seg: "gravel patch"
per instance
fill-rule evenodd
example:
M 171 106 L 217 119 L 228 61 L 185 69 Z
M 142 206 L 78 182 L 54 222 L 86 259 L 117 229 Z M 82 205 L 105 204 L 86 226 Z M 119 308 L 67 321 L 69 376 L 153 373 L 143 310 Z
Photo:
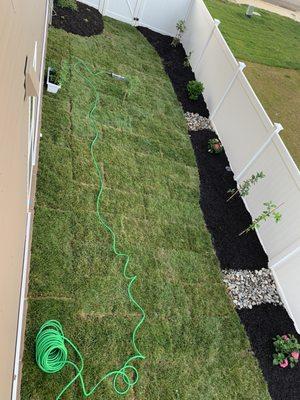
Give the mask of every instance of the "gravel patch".
M 202 116 L 196 113 L 188 112 L 187 113 L 186 111 L 185 116 L 188 126 L 188 130 L 191 131 L 196 131 L 204 129 L 208 129 L 213 130 L 209 119 Z
M 223 270 L 223 279 L 228 289 L 229 294 L 232 299 L 235 306 L 239 309 L 246 308 L 251 309 L 253 306 L 267 303 L 277 305 L 282 305 L 280 298 L 277 291 L 277 288 L 272 275 L 271 270 L 267 268 L 254 271 L 244 270 Z

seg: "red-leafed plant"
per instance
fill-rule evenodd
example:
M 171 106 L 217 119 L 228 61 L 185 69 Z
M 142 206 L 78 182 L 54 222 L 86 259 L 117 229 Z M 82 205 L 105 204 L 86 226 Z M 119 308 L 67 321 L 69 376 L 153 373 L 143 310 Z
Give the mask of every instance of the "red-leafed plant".
M 294 335 L 289 334 L 287 335 L 283 335 L 281 336 L 277 335 L 273 340 L 273 342 L 276 353 L 273 354 L 273 365 L 279 366 L 283 368 L 290 366 L 290 368 L 294 368 L 297 363 L 298 363 L 300 354 L 299 355 L 300 345 L 298 341 Z

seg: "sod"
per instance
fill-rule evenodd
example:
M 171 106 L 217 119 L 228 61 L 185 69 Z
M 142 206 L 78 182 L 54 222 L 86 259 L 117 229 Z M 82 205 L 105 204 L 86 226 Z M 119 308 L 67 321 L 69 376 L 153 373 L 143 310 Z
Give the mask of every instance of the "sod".
M 125 87 L 105 76 L 95 80 L 102 99 L 97 115 L 101 138 L 96 149 L 96 156 L 104 174 L 103 214 L 117 232 L 119 248 L 131 255 L 130 270 L 139 275 L 134 290 L 135 297 L 145 309 L 147 318 L 138 336 L 141 351 L 146 354 L 146 360 L 137 364 L 140 374 L 140 381 L 126 398 L 133 400 L 184 399 L 254 399 L 266 400 L 270 398 L 267 387 L 244 330 L 223 286 L 218 262 L 199 207 L 198 173 L 182 110 L 158 56 L 150 45 L 137 30 L 125 24 L 104 17 L 105 29 L 101 35 L 88 38 L 51 28 L 48 41 L 48 63 L 66 61 L 71 65 L 78 56 L 98 70 L 111 71 L 130 77 L 134 82 L 132 91 L 124 99 Z M 84 356 L 86 365 L 84 377 L 89 388 L 108 370 L 119 368 L 132 351 L 130 335 L 138 317 L 136 310 L 128 302 L 125 283 L 122 278 L 120 261 L 111 254 L 109 237 L 98 225 L 93 205 L 97 191 L 97 181 L 89 153 L 92 133 L 86 122 L 92 96 L 82 80 L 70 69 L 67 79 L 58 95 L 45 94 L 37 199 L 35 212 L 25 348 L 23 364 L 22 400 L 54 399 L 74 373 L 68 366 L 58 374 L 48 375 L 39 370 L 35 362 L 34 339 L 41 324 L 49 319 L 57 319 L 63 324 L 66 335 L 77 344 Z M 112 400 L 118 398 L 113 391 L 110 381 L 106 381 L 92 398 Z M 63 397 L 70 400 L 84 398 L 77 383 Z

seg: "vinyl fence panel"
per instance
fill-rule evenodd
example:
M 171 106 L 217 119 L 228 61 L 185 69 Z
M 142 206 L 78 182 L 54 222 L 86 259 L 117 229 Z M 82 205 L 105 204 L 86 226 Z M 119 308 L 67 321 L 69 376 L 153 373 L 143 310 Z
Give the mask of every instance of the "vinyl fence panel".
M 97 9 L 99 9 L 100 4 L 100 0 L 80 0 L 80 2 L 89 6 L 93 7 Z
M 134 24 L 134 18 L 136 17 L 140 3 L 140 0 L 106 0 L 102 1 L 103 5 L 100 10 L 103 14 L 120 21 L 125 22 L 130 24 Z
M 228 57 L 228 55 L 221 39 L 220 34 L 217 34 L 219 30 L 215 30 L 209 42 L 209 44 L 202 55 L 201 59 L 193 72 L 195 72 L 196 79 L 205 82 L 214 81 L 215 83 L 212 88 L 206 87 L 204 93 L 207 104 L 212 114 L 216 109 L 224 94 L 234 78 L 239 65 L 233 57 Z M 221 69 L 219 62 L 216 62 L 216 54 L 218 52 L 222 67 Z
M 154 31 L 173 36 L 176 34 L 176 23 L 181 19 L 185 20 L 191 3 L 191 0 L 138 0 L 79 0 L 82 2 L 99 9 L 101 13 L 117 20 L 128 23 L 135 26 L 143 26 L 151 29 Z
M 300 198 L 300 177 L 292 160 L 290 159 L 285 147 L 280 138 L 275 136 L 272 141 L 249 169 L 245 178 L 258 171 L 264 171 L 266 177 L 257 183 L 250 192 L 249 196 L 245 197 L 245 202 L 252 216 L 256 216 L 262 212 L 264 202 L 271 200 L 277 205 L 283 204 L 278 211 L 282 214 L 282 220 L 277 224 L 271 219 L 267 222 L 263 223 L 258 232 L 262 243 L 269 257 L 270 265 L 277 259 L 286 255 L 286 250 L 299 239 L 300 233 L 300 214 L 299 210 Z
M 184 34 L 182 39 L 182 43 L 187 53 L 192 52 L 190 61 L 193 71 L 197 65 L 206 44 L 207 44 L 214 26 L 214 23 L 211 17 L 206 8 L 204 9 L 201 3 L 192 0 L 188 13 L 186 23 L 186 30 Z
M 262 112 L 260 112 L 260 105 L 249 89 L 248 84 L 243 76 L 238 76 L 232 86 L 213 119 L 225 147 L 227 155 L 230 161 L 230 164 L 236 176 L 241 172 L 260 147 L 264 145 L 275 129 L 273 124 L 265 118 Z
M 300 333 L 300 303 L 299 298 L 300 276 L 300 243 L 298 243 L 298 248 L 279 264 L 274 268 L 272 268 L 273 274 L 277 284 L 280 293 L 288 312 L 293 319 L 295 324 L 296 330 Z
M 147 27 L 157 32 L 171 36 L 175 36 L 176 32 L 176 23 L 181 19 L 185 20 L 188 12 L 191 0 L 148 0 L 144 0 L 141 6 L 139 16 L 139 20 L 138 24 L 141 26 Z

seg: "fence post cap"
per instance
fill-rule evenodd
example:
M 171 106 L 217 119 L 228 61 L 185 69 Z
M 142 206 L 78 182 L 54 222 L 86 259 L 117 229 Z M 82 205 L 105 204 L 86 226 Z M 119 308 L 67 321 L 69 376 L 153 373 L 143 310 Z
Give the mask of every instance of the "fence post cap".
M 243 70 L 246 66 L 246 64 L 242 62 L 239 62 L 239 70 L 242 71 L 243 71 Z
M 284 129 L 282 125 L 279 123 L 274 123 L 275 131 L 278 133 L 282 130 Z
M 216 27 L 221 23 L 221 21 L 217 19 L 214 19 L 214 23 Z

